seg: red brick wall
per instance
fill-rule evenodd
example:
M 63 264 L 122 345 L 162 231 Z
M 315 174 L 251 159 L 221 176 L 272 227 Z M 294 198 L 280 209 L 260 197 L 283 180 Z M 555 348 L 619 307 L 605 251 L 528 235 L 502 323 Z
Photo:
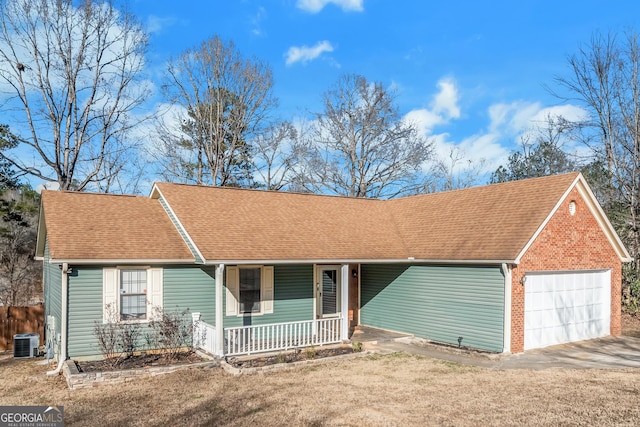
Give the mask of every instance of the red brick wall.
M 578 190 L 574 188 L 521 259 L 521 263 L 512 269 L 511 353 L 524 351 L 524 287 L 520 282 L 526 272 L 541 271 L 611 269 L 612 275 L 611 308 L 611 335 L 619 335 L 621 331 L 621 263 L 609 241 L 585 203 Z M 576 213 L 572 216 L 569 211 L 570 201 L 576 201 Z

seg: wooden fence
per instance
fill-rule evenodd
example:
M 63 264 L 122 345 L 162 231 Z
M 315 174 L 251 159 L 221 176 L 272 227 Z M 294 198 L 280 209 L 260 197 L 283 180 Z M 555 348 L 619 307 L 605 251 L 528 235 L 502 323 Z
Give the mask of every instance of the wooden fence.
M 9 315 L 7 315 L 7 307 L 0 306 L 0 350 L 13 350 L 13 338 L 15 334 L 32 332 L 40 334 L 40 344 L 43 345 L 44 335 L 44 307 L 41 303 L 40 305 L 25 307 L 9 307 Z

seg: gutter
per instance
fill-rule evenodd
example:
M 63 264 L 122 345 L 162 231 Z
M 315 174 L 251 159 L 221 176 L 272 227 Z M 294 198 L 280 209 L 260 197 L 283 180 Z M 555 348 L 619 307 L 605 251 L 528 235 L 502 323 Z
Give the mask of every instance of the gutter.
M 409 258 L 389 259 L 361 259 L 359 258 L 335 259 L 254 259 L 237 260 L 232 259 L 206 260 L 203 265 L 218 265 L 222 264 L 233 265 L 256 265 L 267 264 L 271 265 L 288 264 L 388 264 L 397 263 L 420 264 L 462 264 L 485 265 L 500 265 L 504 264 L 517 265 L 520 260 L 486 259 L 482 260 L 466 259 L 461 260 L 449 259 L 417 259 L 409 256 Z
M 77 265 L 100 265 L 104 264 L 109 265 L 118 264 L 125 265 L 135 265 L 158 264 L 195 264 L 195 258 L 183 259 L 135 259 L 131 258 L 129 259 L 125 258 L 121 259 L 72 259 L 68 258 L 58 259 L 51 258 L 48 262 L 52 264 L 67 263 Z
M 53 370 L 46 372 L 46 375 L 55 375 L 59 374 L 67 358 L 66 352 L 67 344 L 67 326 L 68 304 L 68 275 L 70 271 L 68 263 L 62 263 L 62 273 L 61 271 L 62 286 L 61 303 L 62 307 L 61 320 L 61 341 L 60 343 L 61 347 L 57 367 Z

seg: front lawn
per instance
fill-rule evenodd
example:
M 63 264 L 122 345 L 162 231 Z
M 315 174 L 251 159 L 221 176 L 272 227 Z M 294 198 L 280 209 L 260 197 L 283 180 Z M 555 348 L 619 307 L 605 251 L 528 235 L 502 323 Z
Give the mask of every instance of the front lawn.
M 363 426 L 376 425 L 568 425 L 637 425 L 640 419 L 640 370 L 557 370 L 531 371 L 525 370 L 495 371 L 400 354 L 367 357 L 261 375 L 233 377 L 218 369 L 195 368 L 152 378 L 138 379 L 133 382 L 72 391 L 68 390 L 63 377 L 47 377 L 43 374 L 48 368 L 31 360 L 16 360 L 6 353 L 0 359 L 0 405 L 65 405 L 65 425 L 92 426 L 238 425 L 306 425 L 310 426 L 331 425 Z

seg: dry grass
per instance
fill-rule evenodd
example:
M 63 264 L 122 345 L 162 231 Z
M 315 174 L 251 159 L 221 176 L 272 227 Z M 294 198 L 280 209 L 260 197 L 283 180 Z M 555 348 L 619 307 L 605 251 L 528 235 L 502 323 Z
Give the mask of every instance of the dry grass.
M 46 367 L 29 360 L 13 360 L 9 354 L 0 358 L 0 405 L 64 405 L 66 425 L 97 426 L 232 425 L 300 425 L 304 426 L 339 425 L 367 426 L 372 425 L 576 425 L 606 425 L 637 424 L 640 419 L 640 370 L 596 370 L 494 371 L 399 354 L 392 354 L 307 367 L 297 370 L 252 376 L 232 377 L 218 369 L 192 369 L 149 379 L 141 379 L 125 385 L 109 385 L 86 390 L 69 391 L 62 377 L 45 377 Z

